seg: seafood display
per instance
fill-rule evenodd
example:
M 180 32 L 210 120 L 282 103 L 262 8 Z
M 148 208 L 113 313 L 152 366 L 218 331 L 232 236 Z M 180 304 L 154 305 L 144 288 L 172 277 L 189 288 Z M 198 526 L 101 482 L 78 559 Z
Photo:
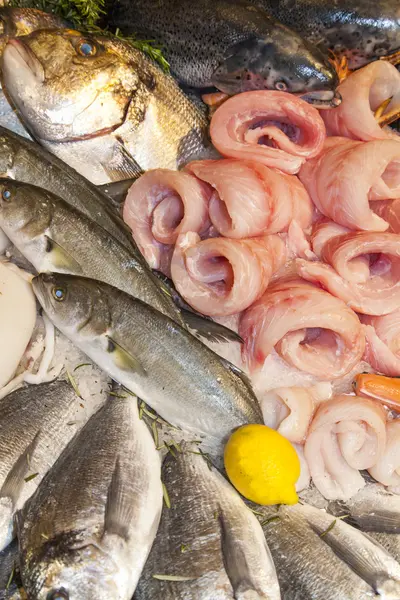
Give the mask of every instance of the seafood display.
M 17 0 L 0 10 L 0 340 L 0 600 L 229 600 L 262 600 L 400 600 L 400 140 L 398 126 L 400 114 L 400 12 L 393 0 L 359 1 L 352 7 L 344 0 L 331 7 L 319 0 L 239 0 L 147 0 L 50 4 Z

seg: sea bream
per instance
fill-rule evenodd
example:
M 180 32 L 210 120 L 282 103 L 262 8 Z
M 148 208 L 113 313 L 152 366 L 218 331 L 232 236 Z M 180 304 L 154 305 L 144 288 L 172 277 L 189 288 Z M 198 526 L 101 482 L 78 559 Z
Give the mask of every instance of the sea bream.
M 137 400 L 131 396 L 118 397 L 113 396 L 88 422 L 82 430 L 71 442 L 50 471 L 37 492 L 16 519 L 20 549 L 21 578 L 30 600 L 78 600 L 87 599 L 108 600 L 130 600 L 156 534 L 162 507 L 162 488 L 160 476 L 160 458 L 145 422 L 139 418 Z
M 34 292 L 43 308 L 56 327 L 108 374 L 146 402 L 171 424 L 206 437 L 204 441 L 211 450 L 220 453 L 221 448 L 234 428 L 247 423 L 262 423 L 262 413 L 250 383 L 241 371 L 216 354 L 175 322 L 141 301 L 107 284 L 90 279 L 63 274 L 41 274 L 33 279 Z
M 170 63 L 172 72 L 182 84 L 199 88 L 214 86 L 228 94 L 257 89 L 272 89 L 300 94 L 324 105 L 335 105 L 339 100 L 335 93 L 338 80 L 336 72 L 325 55 L 294 32 L 269 17 L 265 12 L 254 7 L 246 0 L 156 0 L 119 0 L 113 4 L 110 17 L 112 24 L 125 33 L 133 33 L 153 39 L 162 45 L 165 56 Z
M 55 29 L 37 31 L 27 36 L 10 40 L 3 54 L 3 83 L 26 128 L 35 139 L 95 184 L 99 185 L 136 176 L 144 170 L 159 167 L 177 169 L 196 157 L 213 156 L 213 151 L 208 136 L 206 116 L 186 97 L 172 77 L 165 73 L 143 53 L 127 43 L 117 38 L 85 34 L 74 30 Z

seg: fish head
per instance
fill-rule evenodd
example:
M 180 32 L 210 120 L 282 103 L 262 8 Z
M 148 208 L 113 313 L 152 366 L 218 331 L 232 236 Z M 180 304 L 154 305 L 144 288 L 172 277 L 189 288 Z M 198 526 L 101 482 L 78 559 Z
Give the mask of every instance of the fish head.
M 224 93 L 233 94 L 253 90 L 273 90 L 284 91 L 298 95 L 308 101 L 322 107 L 326 106 L 330 107 L 338 105 L 336 89 L 339 84 L 339 78 L 333 66 L 320 50 L 303 40 L 295 33 L 277 24 L 271 34 L 265 37 L 253 36 L 239 43 L 232 47 L 214 73 L 212 80 L 212 84 Z
M 49 14 L 36 9 L 12 7 L 8 6 L 4 6 L 0 8 L 0 55 L 2 54 L 6 45 L 10 38 L 28 35 L 35 30 L 43 28 L 48 28 L 63 27 L 67 25 L 63 20 L 55 15 Z
M 99 36 L 85 35 L 73 30 L 63 29 L 38 30 L 26 37 L 10 39 L 4 51 L 2 65 L 4 85 L 27 128 L 34 137 L 47 141 L 59 142 L 85 140 L 112 132 L 124 123 L 132 96 L 139 84 L 137 72 L 107 39 Z
M 0 178 L 0 227 L 9 234 L 14 234 L 12 237 L 20 232 L 23 237 L 27 232 L 26 227 L 33 217 L 40 219 L 40 215 L 47 215 L 49 208 L 46 203 L 45 192 L 34 186 L 13 180 L 9 178 Z

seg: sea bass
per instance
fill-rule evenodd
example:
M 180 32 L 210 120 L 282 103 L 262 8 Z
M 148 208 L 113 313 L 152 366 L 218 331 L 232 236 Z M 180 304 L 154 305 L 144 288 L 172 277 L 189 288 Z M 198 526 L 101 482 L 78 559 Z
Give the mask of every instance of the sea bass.
M 243 600 L 257 599 L 280 600 L 280 593 L 274 565 L 260 525 L 234 489 L 219 472 L 208 464 L 195 448 L 187 447 L 174 458 L 168 454 L 162 470 L 162 478 L 170 500 L 171 508 L 164 508 L 158 533 L 135 594 L 135 600 L 226 600 L 230 599 Z
M 36 489 L 43 477 L 76 432 L 83 424 L 82 410 L 79 405 L 81 401 L 70 384 L 62 380 L 50 383 L 25 387 L 10 394 L 0 401 L 0 549 L 4 548 L 13 539 L 13 516 L 23 505 Z
M 347 56 L 350 69 L 355 69 L 381 57 L 393 54 L 400 50 L 400 6 L 398 0 L 344 0 L 328 3 L 324 0 L 250 0 L 253 4 L 265 9 L 267 13 L 298 32 L 306 39 L 317 46 L 324 52 L 331 50 L 337 56 Z M 400 61 L 400 54 L 396 60 Z
M 33 279 L 33 289 L 42 307 L 57 328 L 115 380 L 140 397 L 169 422 L 193 432 L 207 436 L 207 444 L 212 449 L 220 451 L 220 445 L 225 442 L 233 429 L 248 422 L 262 423 L 261 411 L 251 386 L 246 378 L 238 369 L 216 354 L 184 329 L 167 317 L 146 304 L 106 284 L 89 279 L 61 274 L 42 274 Z
M 319 50 L 303 40 L 300 36 L 268 17 L 265 12 L 254 7 L 246 0 L 199 0 L 195 2 L 188 0 L 118 0 L 112 7 L 111 22 L 125 33 L 135 33 L 154 39 L 162 45 L 165 56 L 170 63 L 173 74 L 185 85 L 203 88 L 214 86 L 228 94 L 257 89 L 272 89 L 300 94 L 324 105 L 339 100 L 333 95 L 338 84 L 337 74 L 328 60 Z
M 16 516 L 20 548 L 21 575 L 24 587 L 31 600 L 78 600 L 93 598 L 100 600 L 130 600 L 156 534 L 162 507 L 162 489 L 160 475 L 160 459 L 147 426 L 139 417 L 136 398 L 128 397 L 112 397 L 89 421 L 62 454 L 24 510 Z
M 196 157 L 213 155 L 207 129 L 208 119 L 184 94 L 174 80 L 142 53 L 129 44 L 116 38 L 88 35 L 72 30 L 39 30 L 23 38 L 10 40 L 3 54 L 3 80 L 6 90 L 17 109 L 25 126 L 35 139 L 95 184 L 100 185 L 133 177 L 145 170 L 159 167 L 177 169 Z

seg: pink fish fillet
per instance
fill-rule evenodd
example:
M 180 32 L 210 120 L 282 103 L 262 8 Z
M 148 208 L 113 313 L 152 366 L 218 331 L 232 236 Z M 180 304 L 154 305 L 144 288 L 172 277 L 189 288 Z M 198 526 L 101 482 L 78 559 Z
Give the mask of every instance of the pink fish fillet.
M 216 111 L 211 120 L 210 132 L 213 143 L 220 153 L 228 157 L 245 159 L 259 162 L 269 167 L 274 167 L 290 174 L 296 174 L 305 160 L 318 155 L 322 149 L 325 138 L 325 125 L 317 110 L 299 98 L 283 92 L 273 91 L 250 91 L 233 96 L 224 102 Z
M 383 201 L 376 204 L 379 204 L 378 209 L 374 211 L 389 223 L 389 231 L 392 231 L 394 233 L 400 234 L 400 198 L 392 201 Z
M 320 405 L 313 419 L 304 449 L 305 455 L 313 482 L 324 497 L 330 500 L 347 500 L 365 486 L 365 482 L 359 471 L 369 469 L 378 463 L 384 454 L 386 442 L 385 412 L 380 404 L 372 400 L 355 396 L 342 395 L 334 398 Z
M 130 188 L 124 205 L 123 214 L 124 220 L 131 229 L 134 239 L 152 269 L 167 270 L 162 267 L 170 261 L 165 259 L 165 253 L 171 250 L 179 234 L 189 231 L 194 231 L 202 234 L 209 228 L 208 205 L 212 190 L 208 185 L 200 181 L 191 174 L 164 169 L 157 169 L 146 172 Z
M 400 418 L 391 422 L 388 422 L 386 427 L 387 439 L 385 451 L 381 458 L 373 467 L 369 469 L 369 473 L 378 481 L 383 484 L 396 493 L 400 493 Z
M 388 227 L 388 223 L 374 212 L 371 201 L 393 199 L 400 197 L 400 143 L 393 140 L 385 140 L 366 142 L 358 142 L 341 138 L 328 138 L 321 156 L 306 162 L 298 175 L 320 212 L 342 226 L 353 229 L 375 231 L 385 231 Z
M 400 136 L 388 127 L 381 128 L 374 114 L 376 110 L 385 100 L 392 98 L 384 113 L 400 110 L 400 73 L 395 66 L 385 61 L 376 61 L 354 72 L 341 83 L 338 90 L 342 97 L 342 102 L 339 106 L 328 111 L 321 111 L 321 115 L 325 123 L 328 135 L 333 136 L 342 136 L 358 140 L 368 141 L 380 139 L 397 139 L 400 143 Z
M 332 294 L 341 299 L 350 307 L 357 312 L 369 315 L 381 315 L 390 313 L 400 308 L 400 236 L 392 233 L 353 232 L 331 238 L 323 247 L 321 257 L 323 262 L 313 262 L 297 259 L 296 263 L 298 275 L 310 282 L 318 284 Z
M 264 295 L 241 315 L 239 332 L 245 342 L 243 350 L 244 358 L 251 370 L 261 367 L 266 357 L 275 349 L 286 362 L 302 371 L 310 373 L 321 379 L 328 380 L 339 378 L 350 372 L 360 360 L 364 352 L 365 340 L 360 321 L 355 313 L 342 301 L 328 293 L 300 279 L 279 281 L 268 288 Z
M 179 235 L 171 263 L 171 275 L 176 288 L 185 301 L 202 314 L 213 316 L 222 316 L 235 314 L 250 306 L 266 289 L 272 274 L 286 262 L 285 243 L 277 235 L 241 240 L 222 238 L 212 238 L 202 241 L 196 232 Z
M 226 159 L 224 160 L 208 160 L 191 162 L 187 167 L 189 171 L 212 186 L 215 191 L 210 200 L 209 208 L 210 220 L 218 232 L 224 236 L 238 239 L 286 231 L 292 219 L 296 219 L 303 229 L 311 225 L 313 213 L 313 205 L 307 192 L 297 177 L 282 173 L 255 162 Z
M 364 358 L 372 367 L 376 371 L 389 376 L 400 376 L 400 310 L 397 310 L 387 315 L 381 316 L 367 316 L 365 315 L 360 317 L 364 327 L 366 338 L 366 348 Z

